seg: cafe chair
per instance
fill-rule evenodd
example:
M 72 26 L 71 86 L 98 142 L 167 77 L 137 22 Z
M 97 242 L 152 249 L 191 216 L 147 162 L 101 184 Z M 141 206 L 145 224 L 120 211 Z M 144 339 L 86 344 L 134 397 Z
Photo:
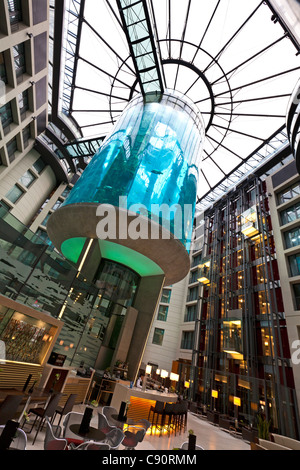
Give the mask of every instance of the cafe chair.
M 7 395 L 4 400 L 0 406 L 0 425 L 6 425 L 7 421 L 13 419 L 15 419 L 14 418 L 21 403 L 24 397 L 24 395 Z
M 120 428 L 115 427 L 115 428 L 108 433 L 106 435 L 105 440 L 104 442 L 108 444 L 109 444 L 111 450 L 117 450 L 119 447 L 122 442 L 123 444 L 124 437 L 125 439 L 125 435 L 123 432 Z
M 184 450 L 188 450 L 188 446 L 189 442 L 187 441 L 186 441 L 181 445 L 181 449 Z M 204 448 L 198 445 L 195 445 L 195 450 L 204 450 Z
M 152 429 L 154 425 L 157 429 L 159 427 L 158 423 L 159 417 L 162 419 L 165 403 L 161 401 L 156 401 L 155 406 L 151 406 L 149 410 L 148 416 L 148 420 L 150 423 L 150 417 L 152 413 L 151 429 L 151 433 L 152 433 Z
M 27 444 L 27 438 L 26 434 L 21 428 L 17 428 L 16 434 L 9 448 L 11 450 L 26 450 Z M 3 430 L 5 427 L 5 425 L 0 425 L 0 435 L 1 435 Z
M 98 429 L 105 433 L 106 434 L 116 428 L 116 426 L 110 426 L 105 415 L 99 412 L 98 413 Z
M 52 426 L 48 418 L 48 417 L 45 418 L 46 422 L 46 430 L 44 442 L 44 450 L 64 450 L 67 448 L 68 444 L 67 440 L 59 437 L 61 434 L 61 427 L 59 426 Z
M 87 442 L 84 442 L 78 446 L 70 449 L 71 450 L 109 450 L 111 449 L 109 445 L 109 444 L 101 442 L 89 441 L 85 441 Z
M 145 429 L 145 433 L 150 428 L 151 424 L 148 420 L 144 419 L 135 420 L 131 419 L 127 419 L 126 424 L 126 430 L 131 430 L 129 429 L 133 427 L 136 428 L 141 428 Z
M 110 426 L 118 427 L 122 429 L 123 427 L 123 423 L 121 423 L 112 417 L 112 415 L 117 415 L 118 417 L 118 412 L 114 407 L 108 406 L 104 406 L 102 410 L 103 415 L 105 416 Z
M 127 450 L 132 450 L 136 448 L 139 443 L 143 441 L 144 438 L 146 433 L 145 429 L 141 429 L 136 432 L 136 433 L 129 431 L 125 431 L 125 437 L 122 442 L 122 444 L 125 448 Z
M 35 408 L 31 408 L 28 412 L 34 415 L 35 415 L 35 419 L 29 432 L 30 433 L 35 425 L 36 422 L 39 418 L 39 422 L 37 430 L 35 436 L 33 440 L 32 445 L 34 445 L 37 436 L 43 425 L 45 421 L 45 418 L 48 417 L 50 421 L 54 414 L 55 410 L 62 395 L 62 393 L 58 393 L 52 395 L 47 405 L 43 408 L 39 407 Z M 23 427 L 25 423 L 26 422 L 24 422 Z
M 59 425 L 62 418 L 62 416 L 64 416 L 73 410 L 74 404 L 75 406 L 75 401 L 77 397 L 77 394 L 70 394 L 63 407 L 62 406 L 58 406 L 55 411 L 53 418 L 53 423 L 55 419 L 57 414 L 61 416 L 60 417 L 59 420 L 57 424 Z
M 165 429 L 166 428 L 168 432 L 168 435 L 170 435 L 170 432 L 171 428 L 175 425 L 174 418 L 175 420 L 175 415 L 176 407 L 175 409 L 176 404 L 172 403 L 166 403 L 164 409 L 162 417 L 162 420 L 161 431 Z
M 69 445 L 70 444 L 79 445 L 84 442 L 84 440 L 79 438 L 79 436 L 70 430 L 70 426 L 73 424 L 81 424 L 84 415 L 83 413 L 75 412 L 72 411 L 67 414 L 64 419 L 63 424 L 63 432 L 62 437 L 66 439 L 67 440 Z

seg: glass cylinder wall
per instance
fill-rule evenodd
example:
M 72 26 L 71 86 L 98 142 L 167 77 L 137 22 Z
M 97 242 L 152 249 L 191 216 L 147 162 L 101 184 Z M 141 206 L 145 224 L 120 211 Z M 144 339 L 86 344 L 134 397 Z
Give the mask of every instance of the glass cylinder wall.
M 197 190 L 198 174 L 204 137 L 204 127 L 202 118 L 196 106 L 184 96 L 176 92 L 167 90 L 160 101 L 145 103 L 141 96 L 133 99 L 122 114 L 113 131 L 96 154 L 76 184 L 64 204 L 91 203 L 108 204 L 126 209 L 150 218 L 168 230 L 188 248 L 191 237 Z

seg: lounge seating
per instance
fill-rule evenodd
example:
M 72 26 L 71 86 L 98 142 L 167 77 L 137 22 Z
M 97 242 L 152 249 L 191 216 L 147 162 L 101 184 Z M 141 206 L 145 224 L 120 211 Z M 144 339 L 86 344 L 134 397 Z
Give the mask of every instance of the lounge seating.
M 266 450 L 293 450 L 285 446 L 283 446 L 274 442 L 262 439 L 259 438 L 259 440 L 258 444 L 264 448 Z
M 232 425 L 232 420 L 228 419 L 224 417 L 219 417 L 219 424 L 220 428 L 222 428 L 228 430 L 231 428 L 232 428 L 233 424 Z
M 300 450 L 300 441 L 297 440 L 289 437 L 277 434 L 271 434 L 270 436 L 273 441 L 277 444 L 290 448 L 292 450 Z
M 258 430 L 254 428 L 250 429 L 251 428 L 242 427 L 242 437 L 245 441 L 250 442 L 256 442 L 256 441 L 258 437 Z
M 207 412 L 207 420 L 213 424 L 216 425 L 220 424 L 219 423 L 219 414 L 214 412 L 208 411 Z

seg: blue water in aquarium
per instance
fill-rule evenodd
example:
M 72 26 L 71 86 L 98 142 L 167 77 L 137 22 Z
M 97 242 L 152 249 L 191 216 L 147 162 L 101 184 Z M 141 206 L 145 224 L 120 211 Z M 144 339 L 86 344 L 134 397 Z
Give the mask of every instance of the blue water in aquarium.
M 174 104 L 174 100 L 166 97 L 159 103 L 152 103 L 144 104 L 142 100 L 136 100 L 127 107 L 115 126 L 113 131 L 93 158 L 72 190 L 64 205 L 84 202 L 108 204 L 119 206 L 119 196 L 127 196 L 127 208 L 134 204 L 142 205 L 142 210 L 135 210 L 143 215 L 156 219 L 165 227 L 169 227 L 171 232 L 181 240 L 184 245 L 188 247 L 191 237 L 197 190 L 197 184 L 203 138 L 202 128 L 197 125 L 189 112 Z M 163 203 L 176 210 L 172 210 L 162 216 L 158 209 Z M 182 228 L 178 231 L 178 223 L 181 219 Z

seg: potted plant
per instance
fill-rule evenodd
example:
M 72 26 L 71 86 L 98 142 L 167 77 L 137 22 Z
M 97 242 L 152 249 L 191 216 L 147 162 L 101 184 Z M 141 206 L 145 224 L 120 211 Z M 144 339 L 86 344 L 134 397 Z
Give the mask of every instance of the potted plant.
M 267 421 L 265 416 L 261 414 L 260 413 L 257 417 L 257 418 L 258 438 L 266 440 L 269 440 L 269 429 L 271 421 L 272 420 Z
M 188 450 L 195 450 L 196 446 L 196 435 L 195 435 L 193 430 L 191 428 L 188 432 Z

